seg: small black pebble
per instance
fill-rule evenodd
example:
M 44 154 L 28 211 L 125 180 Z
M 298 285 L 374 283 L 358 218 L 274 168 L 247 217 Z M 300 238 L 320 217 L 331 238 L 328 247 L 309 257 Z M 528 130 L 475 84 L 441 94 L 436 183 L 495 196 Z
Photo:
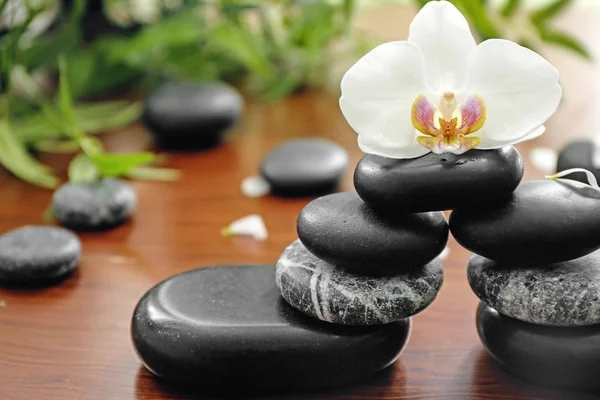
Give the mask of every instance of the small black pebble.
M 146 127 L 151 133 L 159 147 L 174 150 L 194 150 L 212 148 L 221 143 L 227 130 L 231 128 L 240 118 L 243 106 L 243 99 L 235 89 L 223 83 L 168 83 L 155 90 L 145 101 L 142 119 Z
M 136 193 L 130 185 L 117 179 L 109 178 L 104 178 L 98 181 L 87 183 L 68 183 L 59 188 L 55 193 L 53 199 L 53 212 L 58 221 L 63 225 L 70 228 L 80 230 L 100 230 L 115 227 L 123 223 L 134 211 L 137 201 Z

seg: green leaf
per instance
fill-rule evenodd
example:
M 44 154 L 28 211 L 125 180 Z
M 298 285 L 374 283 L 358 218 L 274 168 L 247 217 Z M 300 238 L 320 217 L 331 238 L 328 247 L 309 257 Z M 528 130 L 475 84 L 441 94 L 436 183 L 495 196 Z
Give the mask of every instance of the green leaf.
M 180 178 L 180 171 L 175 169 L 163 168 L 159 168 L 147 166 L 140 166 L 132 169 L 126 174 L 127 178 L 138 180 L 170 181 L 174 181 Z
M 56 220 L 56 216 L 55 215 L 53 202 L 51 201 L 46 208 L 43 214 L 42 218 L 44 222 L 49 223 L 50 223 Z
M 41 164 L 28 153 L 23 145 L 17 138 L 6 121 L 0 119 L 0 163 L 8 170 L 18 177 L 29 183 L 46 188 L 55 188 L 59 182 L 58 178 L 49 171 L 48 167 Z
M 90 182 L 95 180 L 99 177 L 99 173 L 98 169 L 93 161 L 84 153 L 79 153 L 70 163 L 68 169 L 68 173 L 69 181 L 74 183 L 81 182 Z
M 227 53 L 233 58 L 243 65 L 243 66 L 263 80 L 268 80 L 272 78 L 273 74 L 270 63 L 258 38 L 249 31 L 229 22 L 224 22 L 212 31 L 210 38 L 210 45 L 214 46 L 223 52 Z
M 43 139 L 33 144 L 34 148 L 39 151 L 49 153 L 60 153 L 65 154 L 72 153 L 76 152 L 80 150 L 80 146 L 78 142 L 70 140 L 52 139 Z
M 61 54 L 58 59 L 59 71 L 59 86 L 58 93 L 60 109 L 64 120 L 65 128 L 68 132 L 64 133 L 75 135 L 74 129 L 75 121 L 73 114 L 71 92 L 69 86 L 67 63 L 65 56 Z
M 467 0 L 450 0 L 468 19 L 479 34 L 482 40 L 486 40 L 492 38 L 496 38 L 500 37 L 500 34 L 490 18 L 484 3 L 479 1 Z
M 560 13 L 565 8 L 572 3 L 572 0 L 555 0 L 547 5 L 538 9 L 531 14 L 531 20 L 536 24 L 538 24 L 546 22 Z
M 512 17 L 521 5 L 521 0 L 506 0 L 505 4 L 504 5 L 501 10 L 501 13 L 503 17 L 508 18 Z
M 546 29 L 542 29 L 540 32 L 540 37 L 545 43 L 549 43 L 568 49 L 589 60 L 591 60 L 592 56 L 584 45 L 575 38 L 567 33 L 553 30 Z
M 142 153 L 129 153 L 107 154 L 99 154 L 89 156 L 99 170 L 100 175 L 104 176 L 115 177 L 122 176 L 128 173 L 134 168 L 152 163 L 155 158 L 155 154 L 148 152 Z

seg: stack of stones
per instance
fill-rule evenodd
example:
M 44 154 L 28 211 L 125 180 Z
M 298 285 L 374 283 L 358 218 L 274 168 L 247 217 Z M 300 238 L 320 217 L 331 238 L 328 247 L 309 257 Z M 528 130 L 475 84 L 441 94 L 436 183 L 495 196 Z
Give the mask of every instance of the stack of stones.
M 397 321 L 403 321 L 425 309 L 435 298 L 442 284 L 443 272 L 438 256 L 445 248 L 448 237 L 448 225 L 442 212 L 467 203 L 484 204 L 492 200 L 507 198 L 518 185 L 523 175 L 523 160 L 513 147 L 489 151 L 474 150 L 461 155 L 431 153 L 416 159 L 390 159 L 367 154 L 359 163 L 355 171 L 355 192 L 339 193 L 318 198 L 307 205 L 300 214 L 297 223 L 299 239 L 291 244 L 283 253 L 277 264 L 276 283 L 284 299 L 297 310 L 314 318 L 332 323 L 359 326 L 388 324 Z
M 477 315 L 477 326 L 480 337 L 487 350 L 503 367 L 517 375 L 544 385 L 590 390 L 599 390 L 598 370 L 600 363 L 600 244 L 600 191 L 584 183 L 567 179 L 554 181 L 546 180 L 524 180 L 507 200 L 476 207 L 459 208 L 452 213 L 450 220 L 450 230 L 460 244 L 473 252 L 468 265 L 468 279 L 472 289 L 481 301 Z

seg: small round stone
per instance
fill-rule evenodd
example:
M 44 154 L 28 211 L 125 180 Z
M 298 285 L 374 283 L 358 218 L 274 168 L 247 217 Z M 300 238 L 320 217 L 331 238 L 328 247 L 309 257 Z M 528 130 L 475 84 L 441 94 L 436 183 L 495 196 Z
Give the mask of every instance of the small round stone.
M 505 316 L 482 302 L 477 310 L 477 329 L 483 345 L 493 358 L 506 370 L 522 378 L 544 386 L 567 388 L 583 392 L 599 390 L 598 367 L 600 363 L 600 325 L 570 328 L 542 326 L 521 321 Z M 580 399 L 571 392 L 569 396 L 559 398 Z
M 345 192 L 324 196 L 309 203 L 300 213 L 297 222 L 298 235 L 304 246 L 313 254 L 332 265 L 367 274 L 377 274 L 383 272 L 397 273 L 408 271 L 413 267 L 419 267 L 431 261 L 443 251 L 447 242 L 449 229 L 445 218 L 442 212 L 436 212 L 412 214 L 399 213 L 386 215 L 377 213 L 363 202 L 355 192 Z
M 557 163 L 557 172 L 563 171 L 568 169 L 577 168 L 582 168 L 591 172 L 595 175 L 596 179 L 600 181 L 600 165 L 594 165 L 593 159 L 597 157 L 600 161 L 600 155 L 597 153 L 600 151 L 600 147 L 596 143 L 589 139 L 584 140 L 578 140 L 570 143 L 559 153 Z M 580 181 L 584 183 L 588 183 L 585 173 L 577 172 L 565 177 L 565 179 L 570 179 Z
M 524 171 L 522 158 L 515 148 L 511 146 L 493 150 L 472 150 L 460 155 L 447 153 L 441 154 L 430 153 L 421 157 L 412 159 L 391 159 L 373 155 L 366 155 L 360 160 L 355 171 L 354 180 L 356 190 L 360 197 L 376 210 L 395 212 L 401 210 L 408 212 L 441 211 L 472 205 L 501 201 L 509 197 L 521 181 Z
M 277 147 L 269 152 L 261 163 L 260 172 L 262 176 L 269 184 L 271 188 L 271 193 L 281 196 L 308 196 L 330 192 L 336 188 L 346 172 L 349 160 L 347 152 L 339 145 L 329 140 L 317 138 L 303 139 L 291 140 Z
M 496 262 L 478 255 L 472 255 L 468 265 L 468 280 L 471 287 L 479 298 L 504 315 L 526 322 L 543 325 L 567 327 L 600 324 L 600 250 L 579 259 L 542 266 L 528 266 Z
M 132 187 L 126 183 L 112 178 L 104 178 L 95 182 L 83 183 L 68 183 L 59 188 L 55 193 L 53 199 L 53 212 L 58 221 L 63 225 L 73 229 L 88 230 L 106 229 L 120 225 L 133 213 L 137 200 L 136 194 Z
M 453 235 L 461 245 L 475 253 L 491 259 L 512 263 L 535 264 L 541 265 L 574 259 L 600 249 L 600 191 L 577 181 L 563 179 L 559 180 L 524 180 L 506 202 L 477 207 L 464 207 L 453 211 L 450 218 L 450 229 Z
M 235 89 L 223 83 L 167 83 L 155 90 L 145 101 L 142 119 L 145 125 L 152 135 L 159 146 L 163 148 L 185 150 L 202 149 L 214 147 L 221 143 L 225 134 L 240 118 L 243 106 L 243 99 Z
M 284 299 L 293 307 L 305 314 L 320 320 L 337 324 L 361 326 L 380 325 L 402 320 L 418 313 L 427 307 L 435 299 L 443 281 L 443 274 L 441 262 L 437 259 L 420 268 L 415 268 L 407 273 L 377 277 L 355 274 L 333 266 L 313 255 L 297 240 L 285 249 L 276 266 L 276 283 Z
M 35 284 L 52 282 L 72 272 L 76 267 L 81 254 L 81 244 L 76 235 L 64 228 L 40 226 L 27 226 L 7 232 L 0 237 L 0 282 L 8 284 Z

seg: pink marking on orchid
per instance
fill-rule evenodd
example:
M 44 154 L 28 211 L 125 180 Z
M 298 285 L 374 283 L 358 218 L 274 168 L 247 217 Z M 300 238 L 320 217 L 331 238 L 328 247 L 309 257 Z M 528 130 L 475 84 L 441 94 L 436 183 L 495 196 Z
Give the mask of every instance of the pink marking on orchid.
M 420 95 L 414 101 L 411 109 L 412 125 L 420 132 L 426 135 L 417 137 L 419 143 L 433 152 L 439 154 L 446 152 L 461 154 L 477 146 L 480 142 L 479 137 L 466 137 L 482 128 L 486 119 L 486 108 L 483 99 L 479 96 L 474 94 L 469 96 L 462 105 L 456 106 L 453 93 L 444 93 L 439 104 L 444 108 L 443 112 L 434 106 L 426 96 Z M 435 116 L 444 115 L 438 118 L 439 129 L 435 123 Z M 453 110 L 447 110 L 449 103 L 453 106 Z M 451 114 L 451 118 L 443 117 Z

